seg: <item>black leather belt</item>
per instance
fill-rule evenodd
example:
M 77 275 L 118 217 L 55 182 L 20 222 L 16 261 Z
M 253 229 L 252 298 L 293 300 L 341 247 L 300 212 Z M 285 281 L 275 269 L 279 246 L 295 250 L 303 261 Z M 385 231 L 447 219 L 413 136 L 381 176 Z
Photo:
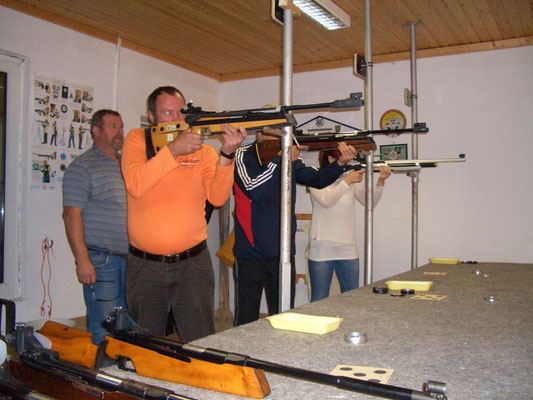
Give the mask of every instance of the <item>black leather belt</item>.
M 203 250 L 207 248 L 207 244 L 205 240 L 204 241 L 193 247 L 180 253 L 173 254 L 169 255 L 158 255 L 149 253 L 139 249 L 129 244 L 129 253 L 137 257 L 142 258 L 148 260 L 161 262 L 166 263 L 173 263 L 185 260 L 191 257 L 199 255 Z
M 122 253 L 118 253 L 107 250 L 102 249 L 98 249 L 89 247 L 87 247 L 87 250 L 106 254 L 114 256 L 116 256 L 124 258 L 126 257 L 126 254 Z

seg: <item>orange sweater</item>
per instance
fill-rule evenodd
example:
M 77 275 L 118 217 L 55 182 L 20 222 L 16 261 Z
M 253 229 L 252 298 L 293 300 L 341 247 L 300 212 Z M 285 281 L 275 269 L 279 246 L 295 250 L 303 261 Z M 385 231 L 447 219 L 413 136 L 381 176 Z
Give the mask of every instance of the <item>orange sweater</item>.
M 201 149 L 194 153 L 174 159 L 166 146 L 151 159 L 147 161 L 144 129 L 134 129 L 128 133 L 123 146 L 121 165 L 127 192 L 127 225 L 130 244 L 138 248 L 154 254 L 165 255 L 181 252 L 194 246 L 207 238 L 205 214 L 205 199 L 215 206 L 221 206 L 228 199 L 233 181 L 234 163 L 226 167 L 218 167 L 218 156 L 212 147 L 204 144 Z

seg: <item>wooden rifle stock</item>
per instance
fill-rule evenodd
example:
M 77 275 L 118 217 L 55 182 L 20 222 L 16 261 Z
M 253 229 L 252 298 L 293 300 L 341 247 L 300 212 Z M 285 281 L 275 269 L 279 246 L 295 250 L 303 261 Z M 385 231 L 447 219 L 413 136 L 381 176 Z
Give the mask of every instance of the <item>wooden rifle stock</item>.
M 122 359 L 128 359 L 132 361 L 136 371 L 139 375 L 237 395 L 255 398 L 262 398 L 270 393 L 270 388 L 263 371 L 249 367 L 226 364 L 215 364 L 196 359 L 170 357 L 108 336 L 105 340 L 105 354 L 113 360 Z M 96 357 L 96 346 L 86 339 L 85 332 L 50 321 L 47 321 L 39 332 L 52 341 L 52 350 L 58 352 L 61 359 L 83 365 L 91 364 L 95 367 L 95 358 L 90 362 L 87 356 L 81 357 L 77 354 L 92 354 Z
M 185 116 L 185 121 L 164 122 L 150 128 L 151 136 L 156 153 L 169 143 L 176 139 L 180 133 L 190 129 L 194 133 L 206 136 L 223 133 L 222 124 L 228 124 L 237 129 L 242 126 L 244 128 L 251 131 L 260 130 L 266 127 L 276 128 L 294 125 L 296 124 L 293 114 L 258 112 L 239 115 L 226 115 L 229 113 L 216 113 L 202 114 L 199 116 L 193 114 Z
M 339 142 L 344 142 L 348 145 L 352 145 L 357 151 L 364 151 L 375 150 L 376 146 L 374 141 L 371 137 L 362 135 L 339 136 L 335 135 L 320 136 L 306 135 L 294 135 L 295 140 L 302 149 L 312 151 L 328 150 L 337 148 Z M 278 139 L 272 139 L 261 139 L 256 142 L 258 156 L 262 166 L 268 163 L 281 151 L 281 141 Z

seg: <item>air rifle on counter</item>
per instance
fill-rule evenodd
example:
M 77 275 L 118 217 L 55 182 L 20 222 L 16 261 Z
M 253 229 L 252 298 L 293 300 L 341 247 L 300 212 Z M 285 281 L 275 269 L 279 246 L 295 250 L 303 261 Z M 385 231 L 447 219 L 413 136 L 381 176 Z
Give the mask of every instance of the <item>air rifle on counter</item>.
M 440 399 L 445 400 L 446 384 L 440 382 L 426 381 L 424 391 L 419 391 L 346 377 L 332 375 L 270 362 L 252 358 L 246 355 L 228 352 L 210 348 L 201 347 L 153 335 L 138 326 L 131 318 L 126 310 L 117 310 L 112 315 L 108 316 L 106 326 L 114 340 L 148 350 L 154 354 L 176 359 L 186 363 L 198 360 L 215 365 L 229 365 L 243 367 L 249 367 L 267 372 L 278 374 L 288 377 L 331 386 L 350 391 L 391 399 L 414 400 Z M 119 354 L 111 355 L 109 350 L 113 343 L 109 341 L 105 352 L 113 358 Z M 139 366 L 132 360 L 136 368 Z M 125 353 L 122 357 L 128 357 Z
M 222 124 L 229 124 L 235 128 L 241 126 L 250 131 L 258 131 L 266 127 L 279 128 L 296 125 L 296 120 L 290 112 L 298 110 L 311 110 L 327 108 L 347 108 L 362 107 L 363 102 L 361 93 L 351 93 L 349 98 L 328 102 L 299 105 L 278 106 L 231 111 L 215 112 L 203 111 L 201 107 L 196 107 L 190 102 L 181 110 L 185 116 L 185 121 L 164 122 L 150 128 L 152 142 L 156 153 L 173 140 L 182 132 L 191 129 L 193 133 L 197 133 L 206 136 L 223 133 Z
M 35 333 L 33 327 L 18 323 L 14 330 L 9 329 L 15 325 L 14 303 L 8 300 L 0 299 L 0 305 L 6 306 L 6 334 L 3 339 L 14 348 L 18 355 L 18 359 L 10 359 L 8 365 L 8 373 L 0 383 L 0 394 L 2 388 L 11 389 L 19 396 L 14 399 L 21 399 L 94 400 L 95 397 L 108 400 L 131 400 L 135 399 L 158 400 L 195 400 L 190 397 L 179 395 L 168 389 L 146 384 L 129 379 L 124 379 L 110 375 L 94 368 L 90 368 L 60 359 L 57 352 L 47 347 L 48 340 L 40 335 Z

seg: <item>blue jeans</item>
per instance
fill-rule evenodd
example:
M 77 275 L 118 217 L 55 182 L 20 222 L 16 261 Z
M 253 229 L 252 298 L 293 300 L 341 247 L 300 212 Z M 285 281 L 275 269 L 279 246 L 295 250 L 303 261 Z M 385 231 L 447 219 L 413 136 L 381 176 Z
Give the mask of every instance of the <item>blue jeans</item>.
M 309 273 L 310 277 L 312 294 L 311 298 L 311 302 L 317 301 L 328 297 L 333 274 L 335 272 L 339 281 L 341 293 L 358 288 L 359 286 L 359 258 L 348 260 L 338 260 L 318 261 L 308 260 Z
M 126 261 L 124 257 L 117 256 L 95 251 L 89 250 L 89 257 L 95 268 L 96 272 L 96 281 L 94 285 L 83 285 L 83 294 L 87 310 L 86 319 L 87 331 L 93 334 L 92 339 L 94 344 L 99 345 L 109 332 L 101 325 L 108 314 L 113 311 L 116 306 L 126 307 L 125 296 L 125 267 Z

